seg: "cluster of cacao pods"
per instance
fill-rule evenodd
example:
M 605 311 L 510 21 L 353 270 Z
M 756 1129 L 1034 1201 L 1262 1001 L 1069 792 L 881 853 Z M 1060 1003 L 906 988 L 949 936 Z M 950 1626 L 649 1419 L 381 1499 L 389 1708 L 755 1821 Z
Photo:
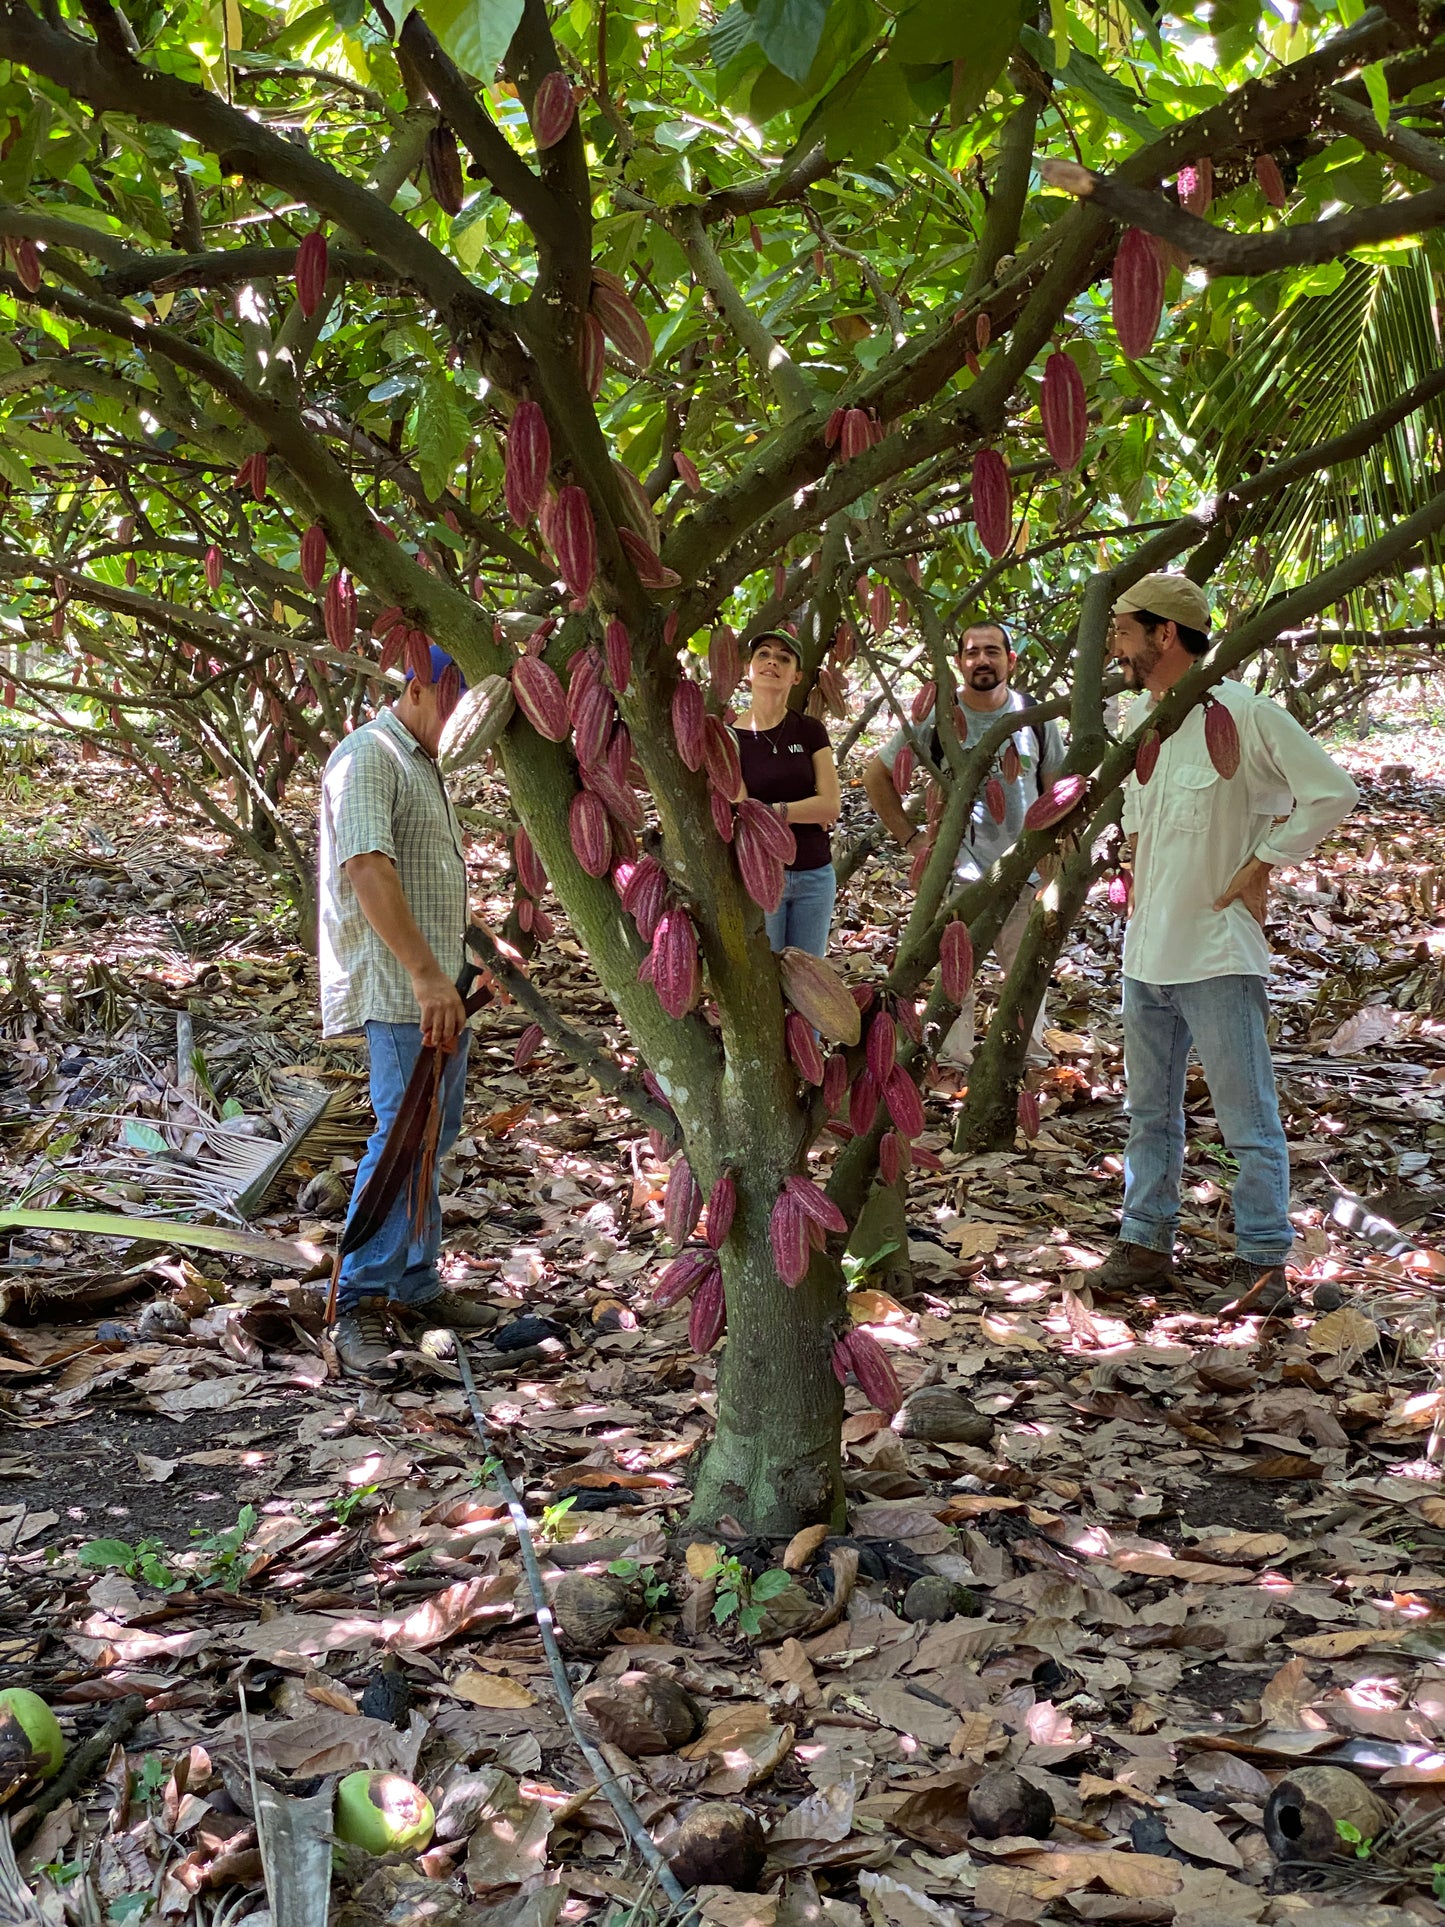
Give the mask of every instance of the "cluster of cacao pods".
M 793 831 L 768 805 L 752 798 L 744 798 L 737 803 L 734 815 L 732 842 L 739 873 L 747 893 L 766 913 L 776 910 L 782 901 L 787 867 L 796 857 L 796 841 Z
M 518 825 L 513 838 L 513 862 L 518 888 L 514 903 L 514 910 L 519 928 L 543 940 L 551 936 L 554 925 L 540 903 L 548 885 L 546 872 L 529 834 L 524 826 Z
M 774 1261 L 781 1281 L 790 1288 L 797 1286 L 807 1274 L 813 1250 L 823 1248 L 829 1233 L 846 1233 L 847 1222 L 839 1208 L 812 1179 L 792 1173 L 785 1180 L 770 1216 L 770 1239 Z
M 262 502 L 266 498 L 268 479 L 268 457 L 264 451 L 257 451 L 246 457 L 235 475 L 233 485 L 239 488 L 249 488 L 255 501 Z
M 834 409 L 825 426 L 824 438 L 827 448 L 838 448 L 840 461 L 850 461 L 882 441 L 886 432 L 878 420 L 876 411 L 851 407 Z
M 653 1302 L 658 1309 L 665 1309 L 689 1296 L 693 1300 L 689 1328 L 689 1342 L 699 1355 L 704 1355 L 716 1342 L 726 1328 L 726 1310 L 720 1260 L 715 1249 L 709 1248 L 684 1250 L 666 1267 L 654 1289 Z
M 834 1342 L 832 1350 L 832 1368 L 840 1384 L 846 1385 L 851 1375 L 874 1407 L 891 1419 L 903 1404 L 902 1389 L 891 1362 L 877 1340 L 860 1326 L 855 1326 Z

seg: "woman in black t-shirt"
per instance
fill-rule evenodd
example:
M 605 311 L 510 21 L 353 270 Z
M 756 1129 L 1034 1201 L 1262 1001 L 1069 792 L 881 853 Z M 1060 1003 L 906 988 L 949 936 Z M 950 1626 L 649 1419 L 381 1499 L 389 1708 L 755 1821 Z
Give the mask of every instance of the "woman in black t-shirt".
M 801 681 L 801 653 L 796 640 L 782 632 L 765 632 L 753 640 L 747 673 L 752 705 L 736 724 L 745 795 L 771 805 L 794 832 L 797 855 L 785 874 L 784 896 L 777 910 L 764 915 L 771 948 L 794 947 L 822 957 L 826 952 L 836 889 L 828 832 L 840 814 L 841 796 L 838 774 L 824 724 L 788 707 L 790 694 Z

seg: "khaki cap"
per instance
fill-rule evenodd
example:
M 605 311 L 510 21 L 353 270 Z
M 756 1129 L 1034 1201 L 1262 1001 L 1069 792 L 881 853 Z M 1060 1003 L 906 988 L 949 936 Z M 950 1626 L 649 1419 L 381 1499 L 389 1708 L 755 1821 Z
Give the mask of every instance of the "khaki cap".
M 1205 592 L 1194 582 L 1182 574 L 1162 572 L 1144 576 L 1115 600 L 1112 611 L 1117 615 L 1146 611 L 1196 630 L 1207 632 L 1210 626 L 1210 608 Z

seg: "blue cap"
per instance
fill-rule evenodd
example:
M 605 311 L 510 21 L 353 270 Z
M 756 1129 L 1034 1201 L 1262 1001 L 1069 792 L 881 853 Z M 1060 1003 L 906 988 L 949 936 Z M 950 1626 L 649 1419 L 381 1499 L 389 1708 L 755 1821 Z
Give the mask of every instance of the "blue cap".
M 440 681 L 442 674 L 449 666 L 453 666 L 454 660 L 440 645 L 433 642 L 430 646 L 431 683 L 435 684 Z M 461 691 L 465 691 L 468 687 L 465 677 L 458 667 Z M 405 672 L 405 678 L 409 683 L 413 678 L 413 671 L 408 667 Z

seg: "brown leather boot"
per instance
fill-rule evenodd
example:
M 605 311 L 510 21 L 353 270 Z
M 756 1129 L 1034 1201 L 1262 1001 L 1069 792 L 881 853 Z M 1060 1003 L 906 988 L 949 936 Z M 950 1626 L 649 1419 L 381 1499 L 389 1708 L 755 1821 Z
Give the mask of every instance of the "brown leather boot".
M 1174 1281 L 1175 1269 L 1172 1254 L 1122 1240 L 1116 1240 L 1104 1262 L 1098 1269 L 1086 1274 L 1086 1282 L 1107 1291 L 1124 1294 L 1150 1290 Z

